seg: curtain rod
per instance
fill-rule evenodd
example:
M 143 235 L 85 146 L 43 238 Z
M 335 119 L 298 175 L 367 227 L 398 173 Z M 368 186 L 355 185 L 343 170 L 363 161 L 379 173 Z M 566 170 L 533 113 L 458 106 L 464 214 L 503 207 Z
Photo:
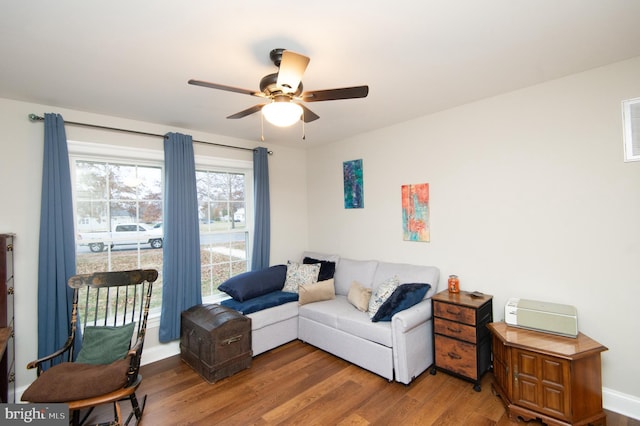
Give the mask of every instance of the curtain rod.
M 118 128 L 106 126 L 70 121 L 64 120 L 65 124 L 95 128 L 105 130 L 129 133 L 147 136 L 166 138 L 166 136 L 164 135 L 153 133 L 134 130 Z M 193 140 L 194 143 L 210 145 L 226 148 L 250 151 L 255 151 L 255 149 L 223 144 L 205 141 Z M 45 118 L 32 113 L 28 115 L 29 120 L 33 122 L 44 121 Z M 272 155 L 273 151 L 269 150 L 267 154 Z

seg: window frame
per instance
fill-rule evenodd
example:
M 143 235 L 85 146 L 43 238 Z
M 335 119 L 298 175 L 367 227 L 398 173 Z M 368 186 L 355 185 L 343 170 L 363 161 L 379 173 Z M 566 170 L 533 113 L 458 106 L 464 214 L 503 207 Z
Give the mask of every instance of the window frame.
M 633 98 L 635 99 L 624 100 L 622 103 L 623 127 L 624 157 L 624 162 L 631 162 L 640 161 L 640 131 L 637 130 L 640 125 L 637 121 L 640 121 L 640 117 L 633 115 L 632 110 L 633 107 L 640 108 L 640 98 Z
M 253 230 L 254 206 L 253 167 L 253 162 L 251 161 L 195 155 L 195 165 L 196 171 L 224 172 L 229 173 L 242 173 L 245 177 L 245 224 L 246 230 L 241 232 L 247 232 L 247 271 L 250 268 L 251 262 L 254 228 Z M 203 297 L 203 303 L 216 303 L 229 298 L 227 294 L 221 293 L 220 294 Z
M 71 175 L 75 177 L 75 160 L 106 162 L 125 162 L 130 161 L 142 166 L 160 167 L 162 171 L 162 178 L 164 183 L 164 154 L 163 150 L 97 143 L 69 140 L 67 141 Z M 254 209 L 253 162 L 248 160 L 242 160 L 200 155 L 194 156 L 196 170 L 245 174 L 245 231 L 247 235 L 247 269 L 251 264 L 253 237 Z M 215 303 L 228 298 L 224 293 L 203 298 L 203 303 Z M 149 320 L 159 318 L 161 309 L 156 308 L 149 313 Z M 72 178 L 72 192 L 76 195 L 76 181 Z M 74 227 L 77 227 L 75 213 L 76 207 L 74 198 Z M 164 201 L 164 187 L 162 195 Z

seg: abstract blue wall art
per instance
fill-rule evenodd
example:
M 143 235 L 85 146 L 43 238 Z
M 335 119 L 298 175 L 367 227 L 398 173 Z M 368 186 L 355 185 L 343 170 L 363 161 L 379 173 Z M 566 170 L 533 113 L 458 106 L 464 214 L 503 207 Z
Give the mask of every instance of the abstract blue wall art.
M 344 195 L 344 207 L 347 209 L 360 208 L 364 208 L 363 179 L 363 163 L 362 159 L 343 162 Z

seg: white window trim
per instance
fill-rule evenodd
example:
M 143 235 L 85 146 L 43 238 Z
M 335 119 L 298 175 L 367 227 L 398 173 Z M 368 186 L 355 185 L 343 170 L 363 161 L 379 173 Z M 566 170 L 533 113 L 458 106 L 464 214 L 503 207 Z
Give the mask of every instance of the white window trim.
M 633 134 L 633 130 L 631 112 L 631 105 L 640 104 L 640 98 L 636 98 L 623 101 L 622 103 L 623 117 L 623 127 L 624 149 L 624 161 L 627 162 L 640 161 L 640 149 L 634 149 L 634 136 L 636 140 L 640 139 L 640 134 L 636 135 Z
M 164 154 L 162 150 L 149 149 L 114 145 L 76 141 L 69 140 L 68 145 L 69 155 L 95 156 L 105 159 L 128 159 L 145 160 L 153 162 L 164 162 Z

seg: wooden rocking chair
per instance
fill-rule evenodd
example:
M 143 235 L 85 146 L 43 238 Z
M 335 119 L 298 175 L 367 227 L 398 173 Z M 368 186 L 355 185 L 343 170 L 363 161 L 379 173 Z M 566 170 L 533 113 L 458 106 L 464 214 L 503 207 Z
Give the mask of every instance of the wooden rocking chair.
M 21 400 L 34 403 L 68 403 L 73 425 L 83 424 L 96 406 L 113 402 L 115 421 L 103 424 L 116 425 L 123 424 L 119 401 L 129 399 L 132 405 L 132 411 L 124 424 L 128 424 L 134 415 L 139 423 L 147 400 L 145 394 L 140 405 L 135 393 L 142 380 L 139 370 L 153 285 L 159 274 L 153 269 L 127 271 L 105 272 L 76 275 L 69 279 L 68 286 L 74 289 L 70 335 L 62 348 L 50 355 L 29 363 L 27 369 L 36 368 L 38 377 L 22 395 Z M 81 328 L 83 344 L 74 363 L 74 342 Z M 89 410 L 80 421 L 80 410 Z

